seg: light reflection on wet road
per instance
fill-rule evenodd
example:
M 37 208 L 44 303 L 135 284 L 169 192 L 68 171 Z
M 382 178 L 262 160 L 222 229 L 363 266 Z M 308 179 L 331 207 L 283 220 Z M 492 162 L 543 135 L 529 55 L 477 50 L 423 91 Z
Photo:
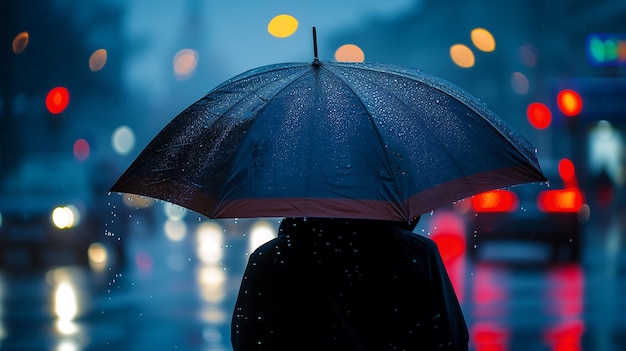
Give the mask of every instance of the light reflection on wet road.
M 87 267 L 62 267 L 45 271 L 3 271 L 0 276 L 0 350 L 46 349 L 63 351 L 82 350 L 230 350 L 230 318 L 249 249 L 268 239 L 267 225 L 276 226 L 277 220 L 266 221 L 255 227 L 256 221 L 224 221 L 208 222 L 187 220 L 184 234 L 179 236 L 157 226 L 131 225 L 131 234 L 123 236 L 128 260 L 125 267 L 95 271 Z M 602 234 L 595 234 L 586 246 L 584 261 L 580 264 L 527 268 L 467 262 L 465 255 L 455 255 L 447 262 L 451 277 L 463 306 L 470 330 L 473 351 L 501 351 L 534 350 L 575 351 L 580 350 L 609 351 L 626 349 L 626 300 L 622 298 L 626 292 L 625 274 L 626 259 L 622 253 L 621 232 L 615 227 Z

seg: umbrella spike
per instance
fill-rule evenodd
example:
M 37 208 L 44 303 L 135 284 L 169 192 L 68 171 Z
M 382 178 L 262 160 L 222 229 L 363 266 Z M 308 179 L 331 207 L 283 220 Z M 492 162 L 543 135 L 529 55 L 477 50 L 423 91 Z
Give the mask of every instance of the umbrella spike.
M 318 56 L 317 37 L 316 27 L 314 25 L 312 28 L 313 42 L 314 56 L 313 65 L 315 66 L 319 66 L 320 64 L 320 62 Z

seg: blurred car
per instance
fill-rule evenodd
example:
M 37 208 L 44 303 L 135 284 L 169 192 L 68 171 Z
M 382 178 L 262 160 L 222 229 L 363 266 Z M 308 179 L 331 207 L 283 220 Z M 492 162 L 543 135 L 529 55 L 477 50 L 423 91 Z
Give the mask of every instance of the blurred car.
M 545 184 L 525 184 L 503 189 L 485 192 L 471 197 L 471 214 L 468 220 L 468 228 L 470 248 L 469 253 L 471 259 L 487 261 L 558 262 L 577 262 L 580 257 L 583 225 L 588 217 L 589 206 L 585 205 L 583 191 L 578 187 L 573 163 L 566 158 L 558 162 L 543 162 L 542 167 L 549 181 Z
M 19 166 L 7 176 L 0 188 L 0 265 L 5 267 L 62 265 L 67 264 L 87 264 L 91 260 L 102 261 L 107 259 L 106 253 L 114 251 L 115 242 L 107 240 L 101 225 L 102 219 L 96 212 L 88 176 L 82 165 L 72 157 L 51 154 L 25 158 Z

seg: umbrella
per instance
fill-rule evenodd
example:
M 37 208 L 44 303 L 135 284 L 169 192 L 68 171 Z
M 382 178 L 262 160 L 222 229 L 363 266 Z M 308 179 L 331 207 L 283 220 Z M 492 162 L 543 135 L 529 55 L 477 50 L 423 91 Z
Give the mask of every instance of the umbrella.
M 317 53 L 313 62 L 276 64 L 252 69 L 221 84 L 183 111 L 158 133 L 112 187 L 111 191 L 137 194 L 160 199 L 180 205 L 212 218 L 285 217 L 329 217 L 408 220 L 442 206 L 483 191 L 534 181 L 545 181 L 531 144 L 476 98 L 449 82 L 419 70 L 385 64 L 325 62 L 317 60 Z

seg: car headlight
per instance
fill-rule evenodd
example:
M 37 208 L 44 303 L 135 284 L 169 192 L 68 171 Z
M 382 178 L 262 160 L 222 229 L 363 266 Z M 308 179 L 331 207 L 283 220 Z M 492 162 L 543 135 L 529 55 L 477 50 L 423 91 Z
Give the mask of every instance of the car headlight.
M 80 211 L 73 205 L 69 205 L 65 206 L 59 206 L 53 209 L 51 216 L 51 220 L 54 225 L 55 226 L 60 229 L 66 229 L 71 228 L 77 226 L 80 222 Z

